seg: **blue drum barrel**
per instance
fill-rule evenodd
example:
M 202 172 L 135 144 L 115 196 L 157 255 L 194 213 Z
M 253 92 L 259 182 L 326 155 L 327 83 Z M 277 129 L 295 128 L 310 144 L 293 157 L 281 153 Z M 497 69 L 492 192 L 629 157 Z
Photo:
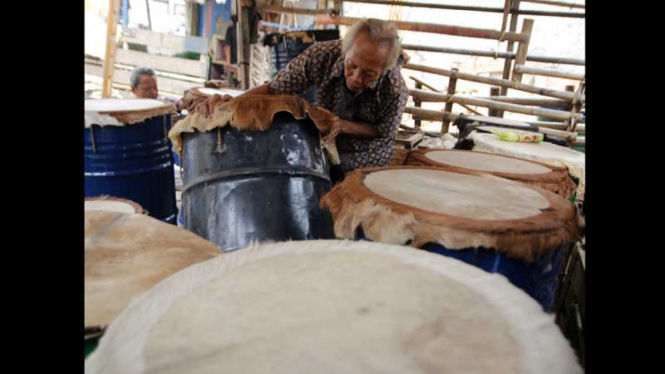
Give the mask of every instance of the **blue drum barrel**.
M 334 218 L 337 237 L 409 245 L 471 264 L 488 272 L 502 274 L 513 284 L 523 290 L 539 303 L 545 311 L 551 311 L 562 268 L 562 255 L 565 248 L 579 238 L 579 223 L 576 208 L 562 197 L 546 190 L 478 172 L 454 172 L 425 166 L 402 166 L 362 169 L 348 174 L 345 180 L 336 186 L 321 201 L 322 207 L 330 210 Z
M 172 104 L 164 101 L 145 99 L 103 99 L 85 101 L 84 153 L 84 193 L 85 197 L 113 196 L 127 199 L 138 203 L 153 217 L 172 224 L 176 222 L 176 208 L 173 160 L 168 134 L 171 124 Z

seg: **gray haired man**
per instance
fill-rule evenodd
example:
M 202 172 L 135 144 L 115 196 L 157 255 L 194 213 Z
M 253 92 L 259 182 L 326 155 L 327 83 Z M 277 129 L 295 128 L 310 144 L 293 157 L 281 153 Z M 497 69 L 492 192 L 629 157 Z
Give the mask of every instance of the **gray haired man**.
M 325 141 L 332 139 L 336 136 L 342 172 L 346 173 L 358 168 L 388 165 L 393 151 L 394 141 L 408 96 L 408 90 L 397 64 L 401 49 L 397 28 L 391 23 L 375 19 L 366 19 L 358 22 L 349 29 L 343 40 L 320 42 L 310 47 L 290 62 L 285 69 L 279 72 L 274 80 L 268 84 L 251 89 L 240 96 L 262 94 L 300 94 L 313 85 L 317 88 L 317 100 L 321 106 L 339 117 Z M 196 108 L 203 116 L 209 116 L 215 106 L 231 98 L 227 95 L 223 96 L 215 95 Z

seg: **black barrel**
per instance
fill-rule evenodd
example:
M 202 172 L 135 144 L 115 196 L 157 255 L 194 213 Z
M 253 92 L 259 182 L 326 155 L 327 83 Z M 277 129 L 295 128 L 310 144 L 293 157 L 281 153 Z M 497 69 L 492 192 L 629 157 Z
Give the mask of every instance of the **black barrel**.
M 184 186 L 183 195 L 185 228 L 218 245 L 226 252 L 247 246 L 252 241 L 275 241 L 321 239 L 334 239 L 333 222 L 330 212 L 319 209 L 319 201 L 323 194 L 331 189 L 327 161 L 320 143 L 318 130 L 309 119 L 297 120 L 287 111 L 275 114 L 271 128 L 264 131 L 240 131 L 227 127 L 203 133 L 183 133 L 183 150 Z M 218 139 L 220 134 L 223 152 L 219 154 Z

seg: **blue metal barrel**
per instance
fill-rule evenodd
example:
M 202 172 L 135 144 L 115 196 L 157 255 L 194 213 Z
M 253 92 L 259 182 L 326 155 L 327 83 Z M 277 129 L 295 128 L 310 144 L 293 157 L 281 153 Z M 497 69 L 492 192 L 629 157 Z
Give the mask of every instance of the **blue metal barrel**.
M 86 126 L 84 130 L 84 196 L 89 197 L 108 195 L 124 198 L 139 203 L 152 217 L 175 225 L 177 212 L 175 194 L 174 163 L 171 145 L 167 135 L 171 125 L 171 105 L 162 101 L 141 99 L 130 100 L 104 99 L 86 101 Z
M 526 292 L 541 305 L 544 311 L 551 312 L 554 306 L 555 295 L 563 272 L 563 249 L 573 244 L 565 242 L 559 247 L 545 254 L 532 263 L 527 263 L 517 259 L 509 258 L 493 249 L 488 249 L 483 247 L 454 250 L 449 249 L 442 245 L 435 243 L 424 244 L 421 249 L 448 257 L 454 258 L 482 269 L 490 273 L 500 274 L 506 277 L 512 284 Z M 360 227 L 356 234 L 356 240 L 368 240 Z

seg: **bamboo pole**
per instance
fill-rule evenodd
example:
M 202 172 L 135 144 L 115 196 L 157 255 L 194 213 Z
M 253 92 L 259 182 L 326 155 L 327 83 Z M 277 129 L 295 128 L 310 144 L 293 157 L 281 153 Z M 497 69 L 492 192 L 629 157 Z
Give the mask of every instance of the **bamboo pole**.
M 322 9 L 311 9 L 295 8 L 291 8 L 274 5 L 268 5 L 260 7 L 261 10 L 276 13 L 288 13 L 297 14 L 318 15 L 322 15 L 329 14 L 332 10 Z
M 418 84 L 426 87 L 433 91 L 438 92 L 440 92 L 441 91 L 437 89 L 423 81 L 415 77 L 411 76 L 410 75 L 410 79 L 414 80 L 416 82 L 417 86 Z
M 451 102 L 472 105 L 530 115 L 547 117 L 562 120 L 570 120 L 573 114 L 567 112 L 549 109 L 535 108 L 527 106 L 505 103 L 490 100 L 461 96 L 446 94 L 436 93 L 420 90 L 409 90 L 409 94 L 422 101 Z M 581 119 L 581 114 L 574 114 L 575 118 Z
M 542 4 L 556 6 L 574 8 L 580 8 L 585 9 L 585 5 L 563 2 L 544 0 L 523 0 L 521 1 L 532 3 Z
M 103 64 L 103 72 L 102 97 L 106 98 L 111 96 L 116 48 L 116 40 L 117 26 L 119 15 L 119 11 L 121 0 L 109 0 L 109 5 L 107 19 L 107 26 L 106 45 L 105 58 Z
M 502 35 L 501 31 L 494 30 L 445 25 L 440 24 L 422 23 L 399 21 L 389 21 L 401 30 L 406 30 L 442 34 L 475 38 L 499 40 Z M 315 24 L 343 25 L 350 26 L 361 20 L 361 18 L 341 17 L 326 15 L 320 15 L 315 17 Z M 502 39 L 506 40 L 521 41 L 526 41 L 526 36 L 520 33 L 506 32 Z
M 416 82 L 416 89 L 420 89 L 421 88 L 417 86 L 419 85 L 424 86 L 435 92 L 441 92 L 441 91 L 415 77 L 411 76 L 409 77 Z M 460 105 L 466 109 L 478 115 L 482 115 L 482 114 L 471 108 L 463 104 L 458 104 Z M 415 98 L 414 101 L 415 103 Z
M 402 49 L 409 50 L 444 53 L 488 57 L 496 57 L 511 60 L 515 58 L 516 54 L 511 52 L 499 52 L 489 51 L 471 50 L 440 47 L 424 46 L 409 44 L 402 44 Z M 528 61 L 550 63 L 585 66 L 585 60 L 576 59 L 541 56 L 528 55 L 526 59 Z
M 554 107 L 567 108 L 571 107 L 571 103 L 567 101 L 558 99 L 536 98 L 521 98 L 517 97 L 495 96 L 494 95 L 487 97 L 477 97 L 480 99 L 484 99 L 515 104 L 525 105 L 530 106 L 550 106 Z
M 452 10 L 471 11 L 494 13 L 505 13 L 503 8 L 478 7 L 472 6 L 452 5 L 428 3 L 404 2 L 392 0 L 346 0 L 347 2 L 371 4 L 384 5 L 393 5 L 410 7 L 434 9 Z M 516 14 L 538 16 L 547 16 L 569 18 L 584 18 L 586 13 L 577 12 L 573 13 L 569 12 L 539 11 L 529 10 L 515 11 L 510 9 L 509 13 Z
M 577 137 L 573 144 L 577 146 L 581 145 L 585 145 L 585 136 L 579 136 L 581 137 Z
M 559 70 L 542 68 L 530 67 L 523 65 L 515 65 L 515 71 L 522 74 L 528 74 L 562 78 L 574 80 L 584 80 L 585 74 L 563 71 Z
M 540 128 L 548 128 L 567 131 L 565 126 L 567 126 L 565 122 L 560 122 L 540 121 L 526 121 L 526 123 L 536 126 Z M 583 124 L 579 124 L 577 128 L 577 131 L 585 132 L 585 125 Z
M 554 97 L 571 102 L 574 98 L 574 93 L 547 89 L 521 83 L 495 78 L 478 76 L 478 75 L 463 73 L 453 73 L 457 78 L 465 80 L 504 87 L 508 87 L 516 90 L 533 93 L 545 96 Z M 421 71 L 444 76 L 452 76 L 453 72 L 449 70 L 422 65 L 412 64 L 407 64 L 403 68 L 417 71 Z M 580 99 L 584 100 L 584 95 L 582 95 Z
M 441 121 L 445 119 L 452 121 L 454 121 L 460 116 L 452 113 L 441 111 L 437 111 L 419 108 L 410 107 L 406 107 L 404 113 L 412 114 L 415 117 L 422 119 L 434 121 Z M 527 123 L 523 122 L 493 117 L 479 116 L 466 116 L 464 117 L 470 120 L 485 123 L 489 126 L 493 124 L 505 125 L 509 125 L 517 127 L 528 127 Z M 538 132 L 548 135 L 562 138 L 569 142 L 574 142 L 578 135 L 575 133 L 546 128 L 539 128 Z

